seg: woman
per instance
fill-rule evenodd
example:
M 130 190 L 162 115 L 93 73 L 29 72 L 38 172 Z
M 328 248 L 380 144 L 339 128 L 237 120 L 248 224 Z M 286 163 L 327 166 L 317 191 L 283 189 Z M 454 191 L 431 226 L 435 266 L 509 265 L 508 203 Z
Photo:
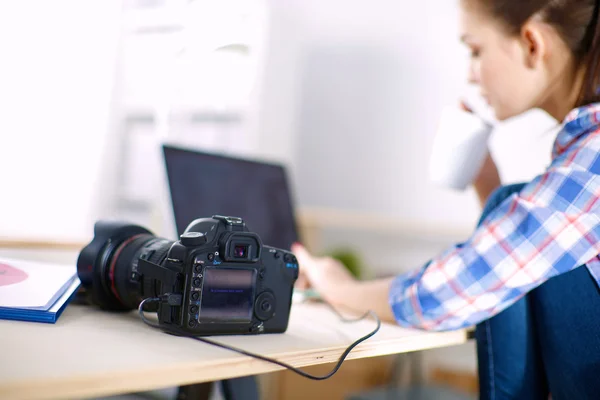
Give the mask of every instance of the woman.
M 366 282 L 355 280 L 339 263 L 327 258 L 314 258 L 299 244 L 292 248 L 300 262 L 302 274 L 298 286 L 311 286 L 332 304 L 360 311 L 373 309 L 385 320 L 397 322 L 400 326 L 430 330 L 450 330 L 477 325 L 476 333 L 480 374 L 481 398 L 548 398 L 549 391 L 553 398 L 597 398 L 600 388 L 600 168 L 600 47 L 599 0 L 461 0 L 462 40 L 471 50 L 470 80 L 477 85 L 500 121 L 534 108 L 542 109 L 564 124 L 554 143 L 551 164 L 544 173 L 527 184 L 497 189 L 501 183 L 493 160 L 488 158 L 474 185 L 481 202 L 486 206 L 479 225 L 469 240 L 449 249 L 421 268 L 391 279 Z

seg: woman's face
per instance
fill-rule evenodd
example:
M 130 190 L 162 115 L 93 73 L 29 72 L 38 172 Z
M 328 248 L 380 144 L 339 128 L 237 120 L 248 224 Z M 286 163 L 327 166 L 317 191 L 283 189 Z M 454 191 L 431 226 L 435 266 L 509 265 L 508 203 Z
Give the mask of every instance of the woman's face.
M 462 1 L 461 9 L 461 39 L 470 50 L 471 54 L 469 73 L 469 81 L 479 86 L 481 94 L 494 110 L 497 118 L 503 120 L 520 114 L 537 106 L 544 94 L 544 88 L 548 85 L 543 69 L 531 64 L 529 50 L 519 35 L 509 35 L 503 26 L 477 7 L 472 5 L 473 1 Z

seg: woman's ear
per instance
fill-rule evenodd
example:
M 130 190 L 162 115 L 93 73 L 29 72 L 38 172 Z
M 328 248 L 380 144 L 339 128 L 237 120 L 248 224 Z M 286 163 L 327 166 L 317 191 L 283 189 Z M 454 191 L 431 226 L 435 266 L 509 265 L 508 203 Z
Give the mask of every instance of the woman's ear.
M 534 18 L 526 22 L 521 31 L 521 38 L 523 49 L 524 60 L 527 68 L 533 69 L 541 65 L 548 52 L 547 39 L 544 28 L 543 23 Z

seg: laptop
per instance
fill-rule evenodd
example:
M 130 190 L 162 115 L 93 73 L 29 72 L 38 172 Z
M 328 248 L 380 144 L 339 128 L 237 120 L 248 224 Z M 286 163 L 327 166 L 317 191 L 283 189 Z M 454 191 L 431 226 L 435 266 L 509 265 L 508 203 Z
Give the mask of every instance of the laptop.
M 281 165 L 187 149 L 166 144 L 162 146 L 172 206 L 177 231 L 180 236 L 190 222 L 197 218 L 221 215 L 241 217 L 250 231 L 257 233 L 262 238 L 263 244 L 288 250 L 298 237 L 293 204 L 286 169 Z

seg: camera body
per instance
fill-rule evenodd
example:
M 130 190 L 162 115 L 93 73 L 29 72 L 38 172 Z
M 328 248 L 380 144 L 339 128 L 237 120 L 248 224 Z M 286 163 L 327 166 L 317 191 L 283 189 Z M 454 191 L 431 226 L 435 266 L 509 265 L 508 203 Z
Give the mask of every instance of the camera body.
M 94 240 L 82 251 L 78 260 L 78 271 L 83 286 L 91 292 L 92 301 L 105 309 L 126 310 L 137 307 L 143 298 L 158 297 L 162 299 L 155 310 L 161 327 L 193 335 L 212 335 L 278 333 L 286 331 L 292 302 L 293 286 L 298 276 L 298 261 L 291 252 L 263 245 L 257 233 L 250 232 L 241 218 L 215 215 L 211 218 L 201 218 L 192 222 L 176 242 L 156 237 L 143 228 L 131 225 L 100 221 L 96 223 Z

